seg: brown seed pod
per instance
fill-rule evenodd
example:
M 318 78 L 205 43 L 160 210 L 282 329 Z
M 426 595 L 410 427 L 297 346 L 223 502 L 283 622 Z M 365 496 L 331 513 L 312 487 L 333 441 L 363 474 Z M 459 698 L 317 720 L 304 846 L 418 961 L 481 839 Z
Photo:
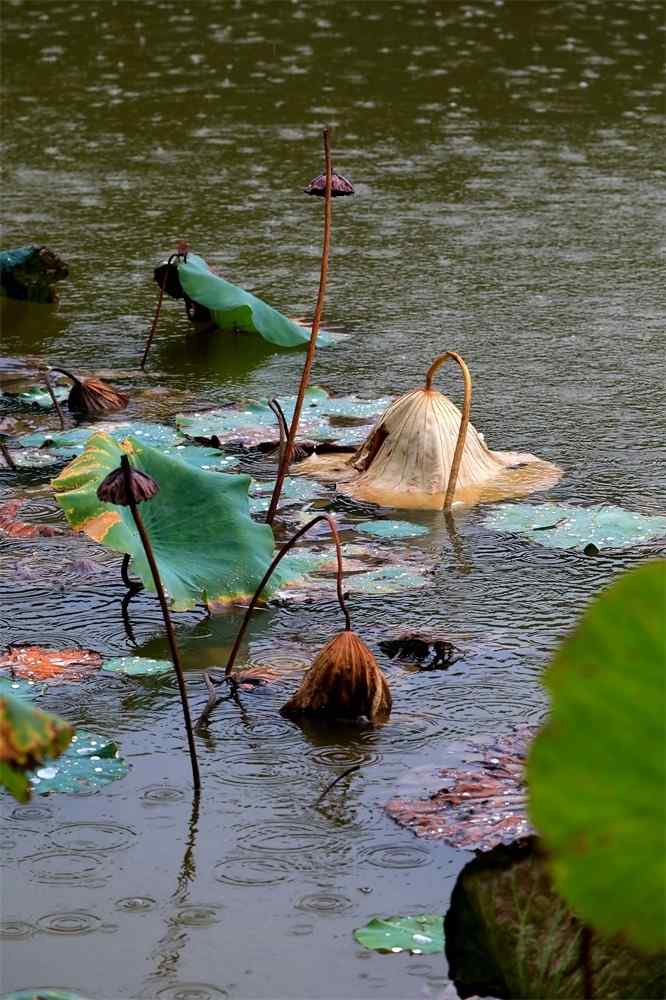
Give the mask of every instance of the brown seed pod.
M 304 715 L 323 715 L 333 718 L 355 719 L 365 715 L 371 722 L 388 720 L 392 703 L 390 688 L 376 661 L 374 655 L 357 634 L 350 630 L 345 630 L 339 634 L 320 651 L 296 693 L 280 710 L 283 716 L 294 718 Z
M 353 186 L 349 180 L 333 171 L 332 174 L 331 193 L 331 197 L 347 196 L 355 194 Z M 324 173 L 313 179 L 304 190 L 306 194 L 324 197 L 326 188 L 326 174 Z
M 127 491 L 124 470 L 120 466 L 108 474 L 98 487 L 97 496 L 100 501 L 128 507 L 130 502 Z M 149 500 L 159 492 L 159 486 L 153 478 L 138 470 L 131 468 L 130 473 L 132 496 L 134 503 L 138 504 L 144 501 Z
M 124 409 L 129 401 L 129 397 L 124 393 L 115 389 L 100 379 L 95 377 L 76 379 L 68 397 L 68 407 L 70 411 L 91 414 L 100 414 L 108 411 Z

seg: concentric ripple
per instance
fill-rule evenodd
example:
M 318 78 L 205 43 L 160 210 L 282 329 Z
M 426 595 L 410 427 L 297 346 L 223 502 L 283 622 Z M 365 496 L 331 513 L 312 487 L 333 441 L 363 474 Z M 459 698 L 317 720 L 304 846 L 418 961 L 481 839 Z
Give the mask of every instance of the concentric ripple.
M 427 848 L 410 845 L 385 845 L 376 847 L 365 853 L 363 861 L 376 867 L 391 869 L 406 869 L 422 867 L 431 863 L 432 857 Z
M 100 888 L 110 879 L 110 874 L 102 874 L 101 870 L 105 863 L 105 859 L 95 854 L 80 852 L 62 851 L 58 850 L 29 855 L 21 859 L 19 863 L 31 871 L 33 880 L 39 883 L 78 886 L 85 886 L 89 888 Z
M 134 897 L 125 897 L 120 899 L 115 902 L 115 909 L 125 912 L 132 913 L 146 913 L 154 910 L 157 904 L 155 900 L 150 897 L 144 897 L 136 896 Z
M 118 824 L 110 823 L 84 822 L 71 822 L 56 828 L 50 834 L 50 839 L 55 846 L 65 848 L 71 851 L 105 851 L 114 850 L 130 847 L 136 834 L 133 829 Z
M 292 870 L 287 862 L 282 859 L 275 857 L 241 855 L 228 858 L 218 863 L 214 868 L 214 876 L 217 881 L 236 886 L 265 886 L 279 883 L 287 880 L 292 874 Z
M 94 915 L 81 911 L 71 911 L 48 914 L 38 920 L 36 925 L 39 930 L 47 933 L 61 935 L 82 935 L 92 933 L 98 930 L 101 923 L 100 919 Z
M 315 893 L 306 895 L 300 898 L 295 905 L 297 909 L 309 912 L 314 912 L 321 915 L 330 915 L 342 913 L 352 909 L 354 905 L 352 901 L 347 897 L 333 893 L 324 893 Z
M 193 982 L 189 983 L 172 984 L 157 992 L 156 996 L 165 1000 L 216 1000 L 220 997 L 225 997 L 229 995 L 226 990 L 211 984 Z
M 187 906 L 181 907 L 172 919 L 174 923 L 190 927 L 206 927 L 211 926 L 219 922 L 219 913 L 222 907 L 218 905 L 191 904 Z
M 141 800 L 145 806 L 157 806 L 182 801 L 185 797 L 185 791 L 175 786 L 171 786 L 164 784 L 155 784 L 147 787 L 141 790 Z
M 4 920 L 0 922 L 0 940 L 9 941 L 28 940 L 35 932 L 36 928 L 31 924 L 27 922 L 18 920 Z

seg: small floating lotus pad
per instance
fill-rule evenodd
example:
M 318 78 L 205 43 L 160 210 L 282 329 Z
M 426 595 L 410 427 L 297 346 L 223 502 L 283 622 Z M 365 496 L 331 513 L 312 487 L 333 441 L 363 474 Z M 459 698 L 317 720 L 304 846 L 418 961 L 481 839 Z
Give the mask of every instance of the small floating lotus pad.
M 89 439 L 96 433 L 105 432 L 117 442 L 124 440 L 130 433 L 142 443 L 163 450 L 167 453 L 182 441 L 182 436 L 173 428 L 163 424 L 141 421 L 121 422 L 98 422 L 93 426 L 76 427 L 57 432 L 35 432 L 23 435 L 16 439 L 21 447 L 47 449 L 52 453 L 64 457 L 72 457 L 81 453 Z
M 44 409 L 48 409 L 53 408 L 53 402 L 50 395 L 44 385 L 36 385 L 30 389 L 16 394 L 7 394 L 8 398 L 15 402 L 25 405 L 35 406 Z M 53 385 L 53 391 L 58 402 L 63 402 L 67 400 L 70 390 L 70 386 L 65 386 Z
M 267 341 L 283 347 L 290 347 L 308 344 L 311 329 L 293 321 L 257 297 L 212 272 L 203 258 L 190 252 L 186 260 L 178 264 L 178 274 L 182 288 L 190 299 L 210 310 L 217 326 L 223 330 L 242 330 L 249 333 L 257 333 Z M 324 346 L 331 341 L 321 330 L 317 343 Z
M 15 676 L 34 681 L 79 681 L 98 669 L 103 661 L 100 654 L 93 651 L 78 648 L 62 649 L 54 649 L 33 645 L 11 645 L 5 653 L 0 654 L 0 667 L 9 668 Z
M 524 534 L 530 539 L 548 547 L 571 549 L 584 547 L 591 542 L 600 549 L 619 548 L 641 543 L 666 534 L 666 516 L 644 516 L 613 505 L 597 505 L 585 507 L 547 503 L 538 505 L 530 504 L 506 504 L 498 507 L 484 520 L 484 526 L 498 531 Z
M 443 916 L 435 914 L 423 914 L 417 916 L 374 918 L 364 927 L 354 931 L 354 938 L 365 948 L 385 953 L 396 953 L 408 951 L 414 954 L 434 954 L 444 951 L 444 939 Z
M 24 700 L 31 700 L 43 693 L 46 689 L 44 684 L 38 684 L 33 681 L 14 678 L 6 676 L 0 676 L 0 697 L 2 697 L 5 693 Z
M 417 589 L 426 585 L 428 581 L 424 576 L 412 571 L 403 565 L 381 567 L 367 573 L 355 575 L 345 581 L 346 589 L 374 595 L 385 594 Z
M 110 658 L 104 661 L 102 668 L 102 673 L 112 673 L 130 676 L 154 676 L 168 673 L 174 670 L 171 660 L 162 660 L 136 656 Z
M 5 689 L 0 695 L 0 785 L 5 786 L 12 796 L 22 803 L 30 800 L 30 770 L 51 757 L 59 757 L 74 737 L 74 729 L 69 723 L 55 715 L 33 707 L 27 699 L 14 696 Z
M 64 990 L 57 990 L 42 988 L 36 988 L 34 989 L 24 990 L 3 994 L 1 1000 L 88 1000 L 80 994 Z
M 107 434 L 99 433 L 91 437 L 84 452 L 62 471 L 52 485 L 71 526 L 113 549 L 131 555 L 135 570 L 148 590 L 154 591 L 152 575 L 129 509 L 98 501 L 96 488 L 108 473 L 119 466 L 122 453 L 128 454 L 133 466 L 153 477 L 161 488 L 155 497 L 141 506 L 141 516 L 151 541 L 164 585 L 176 610 L 187 610 L 203 599 L 211 605 L 224 605 L 248 598 L 253 594 L 272 558 L 274 545 L 271 527 L 254 522 L 249 515 L 248 498 L 249 476 L 203 471 L 130 438 L 119 445 Z M 266 591 L 266 596 L 279 587 L 284 578 L 278 569 Z
M 355 530 L 374 536 L 385 538 L 408 538 L 426 534 L 430 531 L 427 527 L 403 521 L 391 520 L 379 520 L 362 522 L 354 525 Z
M 58 760 L 46 761 L 31 777 L 31 785 L 36 794 L 47 794 L 51 792 L 60 792 L 68 794 L 91 794 L 113 781 L 124 777 L 130 768 L 127 762 L 119 756 L 117 744 L 101 736 L 78 729 L 68 748 Z

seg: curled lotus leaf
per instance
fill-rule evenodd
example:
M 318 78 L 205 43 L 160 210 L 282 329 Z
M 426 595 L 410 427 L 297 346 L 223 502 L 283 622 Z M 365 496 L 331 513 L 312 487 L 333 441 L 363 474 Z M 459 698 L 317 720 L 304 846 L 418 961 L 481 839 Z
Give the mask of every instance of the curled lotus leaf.
M 399 824 L 410 829 L 419 837 L 441 840 L 457 848 L 480 850 L 489 850 L 499 844 L 512 842 L 533 832 L 527 817 L 527 805 L 524 773 L 528 736 L 524 734 L 499 738 L 495 744 L 481 748 L 469 746 L 464 755 L 470 760 L 466 767 L 437 770 L 438 785 L 443 780 L 442 787 L 425 799 L 394 798 L 386 804 L 386 812 Z
M 531 540 L 547 547 L 570 549 L 582 549 L 591 544 L 599 550 L 621 548 L 646 542 L 653 538 L 666 536 L 666 516 L 645 516 L 614 505 L 604 504 L 583 507 L 566 504 L 545 503 L 540 505 L 528 504 L 507 504 L 498 506 L 484 521 L 484 526 L 496 531 L 521 534 Z
M 357 942 L 366 948 L 388 954 L 407 951 L 413 954 L 435 954 L 444 951 L 444 937 L 443 918 L 441 914 L 421 914 L 414 916 L 394 916 L 386 918 L 374 918 L 364 927 L 354 931 L 354 936 Z
M 73 529 L 84 532 L 95 540 L 132 557 L 134 569 L 148 590 L 154 591 L 152 576 L 130 510 L 99 501 L 95 491 L 107 474 L 118 467 L 123 453 L 128 455 L 133 466 L 153 478 L 160 486 L 158 494 L 141 507 L 141 515 L 152 545 L 163 582 L 175 610 L 185 610 L 204 600 L 211 606 L 225 605 L 249 599 L 264 575 L 273 555 L 273 536 L 271 527 L 253 522 L 248 509 L 249 476 L 203 471 L 130 438 L 120 444 L 107 434 L 98 433 L 88 441 L 85 451 L 65 468 L 53 482 L 56 497 Z M 273 588 L 278 588 L 283 579 L 277 572 L 271 580 Z
M 27 773 L 48 759 L 59 757 L 70 743 L 74 735 L 74 729 L 70 724 L 56 716 L 36 708 L 24 699 L 15 697 L 4 689 L 0 695 L 0 781 L 17 800 L 27 802 L 30 797 L 30 781 Z
M 208 309 L 211 313 L 214 321 L 220 329 L 258 334 L 265 340 L 281 347 L 303 346 L 310 340 L 310 328 L 293 321 L 251 293 L 244 290 L 211 271 L 204 259 L 190 252 L 185 259 L 178 264 L 178 277 L 183 290 L 192 301 Z M 321 331 L 317 342 L 324 346 L 329 340 Z

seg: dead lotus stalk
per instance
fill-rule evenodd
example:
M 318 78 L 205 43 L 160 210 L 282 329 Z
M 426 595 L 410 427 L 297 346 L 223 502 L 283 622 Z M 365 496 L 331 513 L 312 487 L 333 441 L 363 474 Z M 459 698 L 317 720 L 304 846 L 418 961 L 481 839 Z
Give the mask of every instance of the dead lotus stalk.
M 265 523 L 272 524 L 276 513 L 285 477 L 293 457 L 294 447 L 305 392 L 308 386 L 310 373 L 314 359 L 316 343 L 322 315 L 327 281 L 332 219 L 333 176 L 330 142 L 330 129 L 324 129 L 323 136 L 325 160 L 324 211 L 324 232 L 318 296 L 306 356 L 286 445 L 280 459 L 276 481 Z M 321 178 L 316 178 L 306 190 L 306 193 L 321 193 Z M 342 193 L 348 194 L 354 193 L 349 182 L 345 181 L 351 189 Z M 313 186 L 318 190 L 310 191 Z
M 371 651 L 351 628 L 351 620 L 343 595 L 343 568 L 341 548 L 336 522 L 331 515 L 322 514 L 315 517 L 295 533 L 277 553 L 253 595 L 238 632 L 226 666 L 225 677 L 234 683 L 232 672 L 238 652 L 252 614 L 274 570 L 282 559 L 302 536 L 319 522 L 326 521 L 333 537 L 337 560 L 337 595 L 339 604 L 345 618 L 345 629 L 325 646 L 317 656 L 297 692 L 281 709 L 281 714 L 291 718 L 308 715 L 355 719 L 364 715 L 372 722 L 386 720 L 390 713 L 392 700 L 389 686 Z M 198 730 L 219 700 L 212 699 L 197 724 Z
M 122 455 L 121 466 L 108 474 L 97 489 L 97 498 L 103 502 L 129 507 L 143 546 L 159 599 L 168 639 L 172 660 L 177 677 L 188 743 L 195 792 L 199 792 L 201 784 L 192 724 L 187 696 L 185 680 L 175 636 L 163 587 L 148 535 L 137 507 L 139 503 L 149 500 L 160 490 L 157 482 L 148 475 L 131 467 L 127 455 Z

